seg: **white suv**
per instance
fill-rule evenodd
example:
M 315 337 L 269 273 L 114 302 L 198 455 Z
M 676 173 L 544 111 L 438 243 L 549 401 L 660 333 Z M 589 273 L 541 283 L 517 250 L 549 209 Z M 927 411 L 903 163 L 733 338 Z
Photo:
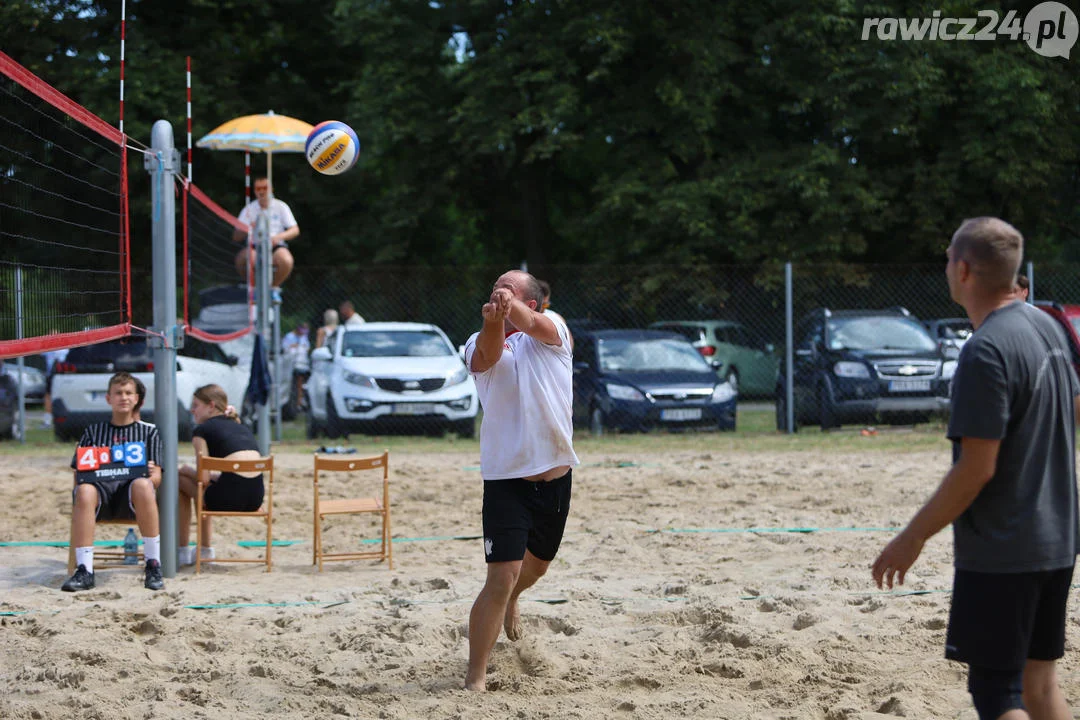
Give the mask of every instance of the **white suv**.
M 370 322 L 354 327 L 340 328 L 332 335 L 328 345 L 314 350 L 311 356 L 312 374 L 305 387 L 308 401 L 307 427 L 309 439 L 323 432 L 332 439 L 356 431 L 378 432 L 382 430 L 423 431 L 451 430 L 464 437 L 474 436 L 479 403 L 475 384 L 463 361 L 443 331 L 434 325 L 417 323 Z
M 52 411 L 56 439 L 64 441 L 77 441 L 86 427 L 93 423 L 110 419 L 111 411 L 105 399 L 109 378 L 117 372 L 126 371 L 143 382 L 148 391 L 140 413 L 141 420 L 154 422 L 154 373 L 152 352 L 144 338 L 132 338 L 71 349 L 64 361 L 56 363 L 52 385 Z M 219 385 L 226 391 L 230 402 L 240 408 L 250 375 L 239 367 L 235 356 L 228 356 L 217 346 L 188 336 L 178 353 L 177 366 L 178 431 L 181 440 L 190 440 L 194 422 L 190 414 L 191 399 L 196 388 L 213 383 Z

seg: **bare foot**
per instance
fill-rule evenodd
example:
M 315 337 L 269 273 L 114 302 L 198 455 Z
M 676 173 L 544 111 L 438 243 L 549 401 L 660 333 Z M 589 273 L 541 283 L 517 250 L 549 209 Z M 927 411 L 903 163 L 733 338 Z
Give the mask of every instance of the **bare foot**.
M 483 692 L 486 691 L 486 683 L 485 679 L 475 680 L 471 681 L 467 676 L 464 688 L 467 691 Z
M 516 641 L 521 638 L 523 634 L 517 600 L 515 599 L 508 604 L 504 618 L 504 628 L 507 638 L 511 641 Z

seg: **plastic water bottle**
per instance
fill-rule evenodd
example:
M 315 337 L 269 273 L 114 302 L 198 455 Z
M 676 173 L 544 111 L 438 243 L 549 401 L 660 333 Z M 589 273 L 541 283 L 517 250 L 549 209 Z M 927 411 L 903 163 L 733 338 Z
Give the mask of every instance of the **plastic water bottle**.
M 134 565 L 138 564 L 138 538 L 133 527 L 129 529 L 123 541 L 124 558 L 123 563 L 126 565 Z

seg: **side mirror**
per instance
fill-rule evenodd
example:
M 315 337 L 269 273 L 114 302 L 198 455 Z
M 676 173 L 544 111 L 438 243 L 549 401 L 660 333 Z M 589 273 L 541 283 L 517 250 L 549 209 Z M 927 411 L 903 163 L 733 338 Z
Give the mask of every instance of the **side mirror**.
M 226 364 L 233 367 L 237 366 L 239 362 L 239 358 L 234 355 L 226 355 Z
M 316 361 L 331 361 L 333 356 L 329 348 L 325 347 L 316 348 L 312 353 L 311 358 Z

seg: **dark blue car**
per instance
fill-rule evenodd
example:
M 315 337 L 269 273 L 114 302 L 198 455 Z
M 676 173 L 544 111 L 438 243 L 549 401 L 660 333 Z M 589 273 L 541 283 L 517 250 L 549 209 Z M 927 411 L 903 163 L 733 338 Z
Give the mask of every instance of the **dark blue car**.
M 726 381 L 719 380 L 714 370 L 685 338 L 674 333 L 650 330 L 594 330 L 575 339 L 573 394 L 574 424 L 589 427 L 593 434 L 600 434 L 606 429 L 637 431 L 655 427 L 674 428 L 694 427 L 734 430 L 736 421 L 736 393 Z

